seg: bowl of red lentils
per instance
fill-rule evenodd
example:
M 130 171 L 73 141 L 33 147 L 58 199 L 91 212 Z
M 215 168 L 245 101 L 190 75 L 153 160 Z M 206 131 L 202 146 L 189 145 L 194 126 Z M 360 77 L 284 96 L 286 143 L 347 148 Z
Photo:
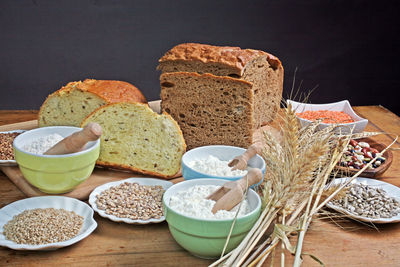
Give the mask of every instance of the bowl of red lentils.
M 348 100 L 326 104 L 310 104 L 287 100 L 288 105 L 291 105 L 292 110 L 294 110 L 299 121 L 302 127 L 304 127 L 310 124 L 314 121 L 320 120 L 318 127 L 320 130 L 329 126 L 334 125 L 336 126 L 335 132 L 344 134 L 353 133 L 359 133 L 363 131 L 368 123 L 368 120 L 357 115 L 352 108 Z

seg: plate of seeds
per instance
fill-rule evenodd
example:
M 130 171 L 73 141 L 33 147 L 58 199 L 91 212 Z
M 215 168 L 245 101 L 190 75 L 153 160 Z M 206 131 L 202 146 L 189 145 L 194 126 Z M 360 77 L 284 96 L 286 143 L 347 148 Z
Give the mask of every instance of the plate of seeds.
M 17 164 L 14 158 L 13 149 L 13 142 L 16 137 L 20 134 L 26 131 L 24 130 L 11 130 L 13 131 L 8 131 L 0 132 L 0 166 L 16 166 Z
M 98 225 L 93 217 L 94 213 L 90 206 L 83 202 L 73 198 L 58 196 L 41 196 L 39 197 L 32 197 L 14 202 L 0 209 L 0 246 L 4 246 L 16 250 L 52 250 L 71 245 L 82 240 L 92 233 Z
M 378 224 L 400 222 L 400 188 L 391 184 L 378 180 L 367 178 L 358 177 L 349 184 L 349 186 L 343 189 L 343 194 L 327 203 L 327 207 L 341 213 L 354 220 Z M 335 186 L 345 182 L 348 178 L 338 178 L 334 182 Z
M 154 178 L 129 178 L 123 180 L 104 184 L 94 189 L 89 197 L 89 202 L 93 209 L 101 216 L 116 222 L 124 222 L 130 224 L 138 224 L 159 223 L 165 220 L 162 204 L 162 199 L 164 192 L 174 183 L 167 181 Z

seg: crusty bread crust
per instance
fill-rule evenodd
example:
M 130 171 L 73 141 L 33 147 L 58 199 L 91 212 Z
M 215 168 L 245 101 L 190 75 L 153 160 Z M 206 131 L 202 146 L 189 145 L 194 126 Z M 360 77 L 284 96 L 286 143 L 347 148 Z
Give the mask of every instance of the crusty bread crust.
M 263 51 L 251 49 L 241 49 L 240 47 L 216 46 L 194 43 L 184 43 L 176 46 L 167 52 L 166 52 L 164 56 L 159 59 L 159 63 L 171 61 L 198 61 L 204 63 L 217 63 L 236 70 L 237 74 L 241 76 L 242 75 L 247 64 L 256 58 L 265 55 L 268 57 L 268 61 L 273 68 L 280 68 L 282 65 L 278 58 L 270 54 Z M 163 70 L 160 63 L 158 69 Z
M 71 82 L 61 88 L 48 96 L 61 95 L 68 93 L 73 90 L 77 90 L 86 91 L 96 95 L 104 99 L 107 103 L 126 102 L 132 102 L 147 103 L 146 99 L 140 90 L 136 87 L 128 82 L 112 80 L 105 80 L 85 79 L 82 83 L 82 81 Z
M 146 99 L 140 90 L 136 87 L 128 82 L 111 80 L 101 80 L 87 79 L 83 82 L 78 84 L 76 88 L 93 93 L 104 99 L 107 103 L 128 102 L 132 102 L 147 103 Z

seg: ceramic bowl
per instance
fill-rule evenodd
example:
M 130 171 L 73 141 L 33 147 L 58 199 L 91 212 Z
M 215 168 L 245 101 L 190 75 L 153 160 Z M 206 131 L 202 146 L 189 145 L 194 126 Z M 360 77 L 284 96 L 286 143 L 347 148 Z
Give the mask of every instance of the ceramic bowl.
M 88 142 L 82 151 L 74 153 L 62 155 L 39 155 L 24 151 L 23 147 L 34 140 L 44 136 L 56 133 L 59 134 L 65 138 L 75 132 L 82 130 L 82 128 L 67 126 L 53 126 L 47 127 L 39 128 L 25 132 L 15 138 L 13 145 L 15 158 L 23 175 L 29 183 L 46 193 L 54 194 L 65 193 L 71 191 L 90 176 L 93 170 L 100 151 L 100 139 L 94 141 Z
M 28 198 L 14 202 L 0 209 L 0 246 L 4 246 L 16 250 L 52 250 L 71 245 L 78 242 L 91 234 L 97 226 L 97 224 L 93 217 L 94 211 L 85 203 L 73 198 L 58 196 L 42 196 L 40 197 L 34 197 Z M 38 208 L 44 209 L 47 208 L 63 209 L 68 211 L 72 211 L 84 218 L 84 221 L 81 229 L 77 236 L 65 241 L 38 245 L 18 244 L 11 240 L 7 240 L 3 233 L 3 228 L 6 223 L 25 210 L 37 209 Z
M 220 256 L 233 221 L 233 219 L 222 220 L 200 219 L 185 215 L 170 208 L 169 204 L 171 196 L 180 191 L 196 185 L 222 185 L 227 181 L 220 179 L 199 179 L 195 180 L 190 180 L 181 182 L 170 187 L 164 194 L 163 199 L 164 213 L 171 233 L 176 242 L 193 255 L 203 258 L 215 258 Z M 250 189 L 247 197 L 251 211 L 247 214 L 241 217 L 237 218 L 232 233 L 226 252 L 228 252 L 235 248 L 243 239 L 253 226 L 260 214 L 261 206 L 261 200 L 257 193 Z
M 17 166 L 17 164 L 15 160 L 16 159 L 11 159 L 13 160 L 0 160 L 0 166 L 8 167 L 11 166 Z M 25 130 L 10 130 L 12 131 L 8 131 L 0 132 L 0 134 L 17 133 L 18 133 L 22 134 L 21 133 L 25 132 Z
M 238 147 L 221 145 L 211 145 L 209 146 L 204 146 L 192 149 L 186 152 L 183 156 L 181 162 L 182 171 L 182 175 L 186 181 L 187 180 L 202 178 L 213 178 L 231 180 L 237 180 L 243 177 L 241 176 L 232 176 L 228 177 L 220 176 L 213 175 L 197 171 L 190 167 L 189 168 L 189 163 L 194 160 L 205 159 L 210 155 L 217 157 L 220 160 L 226 161 L 230 161 L 237 156 L 242 155 L 246 150 L 242 148 Z M 260 155 L 256 155 L 248 161 L 248 166 L 252 168 L 259 168 L 262 172 L 264 176 L 265 173 L 265 167 L 266 165 L 264 160 Z
M 348 100 L 326 104 L 311 104 L 296 102 L 291 100 L 287 100 L 287 104 L 291 104 L 292 108 L 296 113 L 300 113 L 306 111 L 328 110 L 331 111 L 340 111 L 345 113 L 349 115 L 353 118 L 354 122 L 353 123 L 337 124 L 338 127 L 335 130 L 336 133 L 348 134 L 349 133 L 362 133 L 368 123 L 368 120 L 361 117 L 356 114 L 352 108 Z M 302 127 L 309 125 L 312 121 L 298 117 L 297 117 Z M 333 124 L 325 123 L 321 123 L 318 127 L 320 130 L 329 126 Z

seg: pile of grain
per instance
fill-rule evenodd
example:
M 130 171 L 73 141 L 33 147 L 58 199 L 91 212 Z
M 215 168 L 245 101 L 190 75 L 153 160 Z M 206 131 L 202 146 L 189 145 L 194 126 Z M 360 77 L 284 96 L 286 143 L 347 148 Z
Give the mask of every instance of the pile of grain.
M 117 186 L 111 187 L 97 196 L 96 204 L 99 209 L 104 210 L 106 214 L 113 215 L 122 218 L 127 218 L 135 220 L 139 219 L 142 220 L 148 220 L 152 218 L 158 219 L 163 216 L 162 203 L 162 198 L 164 191 L 163 187 L 158 185 L 152 186 L 140 185 L 137 183 L 132 183 L 126 182 Z
M 37 208 L 39 209 L 26 210 L 16 216 L 4 225 L 4 234 L 6 238 L 19 244 L 25 244 L 36 245 L 60 242 L 68 240 L 76 236 L 80 231 L 83 224 L 84 218 L 72 211 L 68 211 L 63 209 L 48 208 L 44 209 Z

